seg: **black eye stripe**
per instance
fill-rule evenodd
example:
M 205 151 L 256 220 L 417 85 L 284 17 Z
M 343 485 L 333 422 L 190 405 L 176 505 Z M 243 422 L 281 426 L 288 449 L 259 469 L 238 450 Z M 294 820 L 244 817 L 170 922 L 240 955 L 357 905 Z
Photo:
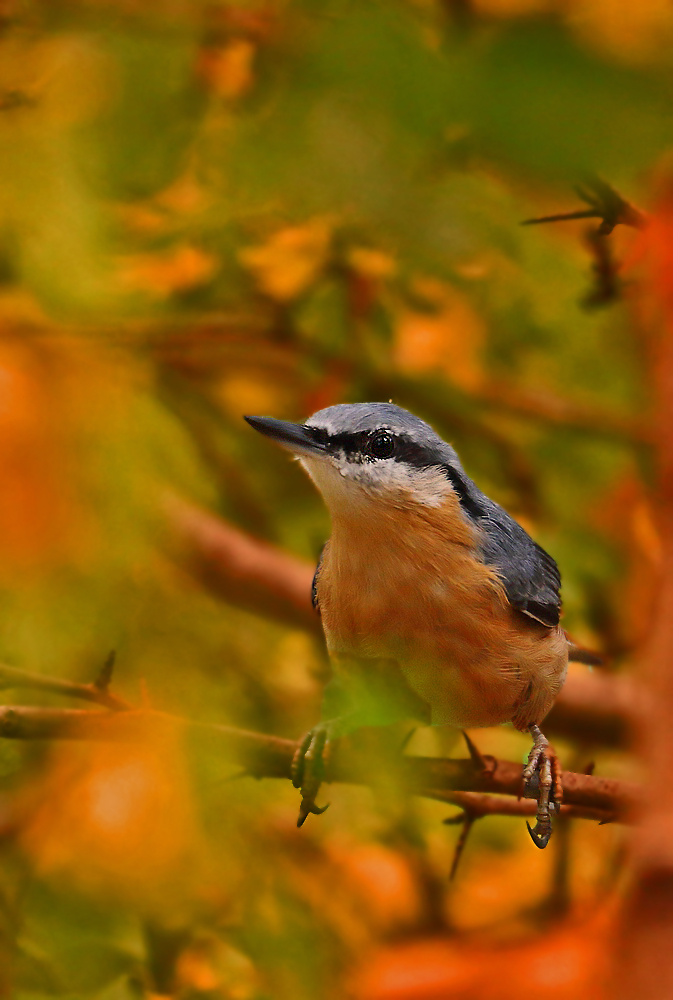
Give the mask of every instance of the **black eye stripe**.
M 328 444 L 329 438 L 328 432 L 325 428 L 305 426 L 306 430 L 310 433 L 311 437 L 318 443 L 325 445 Z
M 355 459 L 357 455 L 365 453 L 370 432 L 345 432 L 331 435 L 323 430 L 324 437 L 320 442 L 326 444 L 329 450 L 335 453 L 342 453 L 349 458 Z
M 421 469 L 440 466 L 435 448 L 420 444 L 407 434 L 396 432 L 385 426 L 366 431 L 348 432 L 329 434 L 325 428 L 316 428 L 308 427 L 312 436 L 334 454 L 342 454 L 351 461 L 369 461 L 373 459 L 392 458 L 396 461 Z M 389 455 L 376 455 L 372 450 L 372 445 L 379 435 L 389 435 L 393 443 L 393 447 Z

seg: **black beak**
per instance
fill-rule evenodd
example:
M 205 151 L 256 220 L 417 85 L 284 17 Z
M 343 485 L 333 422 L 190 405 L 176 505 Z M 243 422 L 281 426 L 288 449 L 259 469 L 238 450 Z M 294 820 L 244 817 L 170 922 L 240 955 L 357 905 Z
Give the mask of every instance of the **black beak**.
M 303 425 L 279 420 L 270 417 L 247 416 L 243 418 L 257 431 L 267 436 L 292 452 L 299 455 L 306 454 L 310 455 L 325 454 L 325 447 L 315 439 L 310 429 Z

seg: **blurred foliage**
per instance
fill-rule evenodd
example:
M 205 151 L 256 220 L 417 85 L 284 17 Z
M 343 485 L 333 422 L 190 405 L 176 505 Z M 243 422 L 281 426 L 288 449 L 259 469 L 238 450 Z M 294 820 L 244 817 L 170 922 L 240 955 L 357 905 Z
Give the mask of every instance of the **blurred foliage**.
M 172 557 L 162 500 L 168 491 L 196 499 L 247 531 L 313 559 L 329 531 L 323 506 L 302 474 L 240 421 L 244 411 L 298 419 L 331 402 L 391 398 L 427 419 L 456 446 L 468 471 L 555 555 L 564 575 L 565 627 L 621 664 L 645 631 L 658 542 L 649 505 L 647 338 L 643 332 L 639 237 L 621 227 L 608 240 L 621 269 L 614 300 L 600 304 L 586 223 L 522 229 L 523 218 L 578 208 L 572 186 L 597 173 L 647 209 L 673 144 L 671 49 L 673 9 L 660 1 L 520 0 L 207 0 L 1 0 L 0 22 L 0 656 L 15 666 L 90 681 L 111 647 L 119 652 L 115 688 L 136 703 L 296 738 L 317 719 L 325 655 L 315 639 L 216 601 Z M 511 998 L 543 989 L 548 1000 L 591 995 L 603 970 L 595 952 L 605 937 L 622 842 L 620 829 L 581 824 L 559 833 L 546 853 L 533 852 L 522 824 L 499 818 L 477 823 L 457 883 L 447 883 L 454 834 L 441 825 L 445 806 L 335 786 L 329 814 L 295 831 L 297 796 L 288 783 L 240 778 L 201 747 L 170 742 L 132 748 L 76 745 L 0 747 L 0 996 L 121 999 L 153 994 L 245 1000 Z M 528 747 L 522 736 L 503 728 L 478 734 L 482 749 L 517 759 Z M 592 748 L 604 773 L 624 774 L 631 766 L 623 755 Z M 447 734 L 419 733 L 413 749 L 447 752 Z M 559 748 L 581 768 L 591 739 L 585 748 Z

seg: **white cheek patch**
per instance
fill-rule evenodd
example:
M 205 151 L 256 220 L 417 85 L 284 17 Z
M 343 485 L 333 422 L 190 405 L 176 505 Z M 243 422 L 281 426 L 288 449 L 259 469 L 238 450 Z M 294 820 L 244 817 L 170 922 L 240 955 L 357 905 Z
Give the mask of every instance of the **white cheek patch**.
M 440 508 L 453 493 L 451 483 L 439 468 L 416 469 L 393 459 L 358 463 L 349 461 L 345 458 L 331 459 L 317 459 L 302 457 L 300 461 L 324 497 L 328 507 L 335 510 L 346 507 L 353 509 L 374 504 L 378 498 L 412 500 L 426 507 Z
M 354 477 L 363 487 L 393 496 L 405 494 L 410 495 L 414 501 L 424 506 L 435 508 L 441 507 L 453 492 L 452 486 L 442 471 L 435 467 L 417 469 L 392 459 L 374 462 L 358 468 L 362 471 Z

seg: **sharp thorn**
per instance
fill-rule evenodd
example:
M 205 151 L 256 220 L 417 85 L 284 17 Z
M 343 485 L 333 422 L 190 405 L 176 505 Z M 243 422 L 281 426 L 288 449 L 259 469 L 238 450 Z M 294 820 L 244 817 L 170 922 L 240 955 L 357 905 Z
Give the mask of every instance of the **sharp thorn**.
M 566 221 L 571 221 L 583 219 L 600 218 L 602 217 L 600 213 L 592 209 L 580 210 L 573 212 L 565 213 L 523 220 L 520 224 L 525 226 Z
M 463 826 L 458 838 L 455 849 L 451 869 L 449 875 L 449 881 L 453 881 L 457 872 L 459 864 L 461 858 L 474 822 L 474 818 L 465 812 L 463 820 Z
M 465 822 L 466 818 L 466 813 L 461 811 L 453 816 L 448 817 L 441 821 L 445 825 L 457 825 Z
M 461 730 L 463 736 L 469 753 L 470 758 L 476 770 L 483 772 L 488 770 L 488 764 L 486 759 L 477 747 L 465 730 Z
M 95 688 L 102 691 L 106 691 L 109 686 L 111 681 L 116 659 L 116 650 L 111 650 L 106 659 L 97 677 L 93 683 Z
M 593 775 L 595 768 L 595 761 L 590 761 L 585 767 L 583 773 L 586 775 Z

